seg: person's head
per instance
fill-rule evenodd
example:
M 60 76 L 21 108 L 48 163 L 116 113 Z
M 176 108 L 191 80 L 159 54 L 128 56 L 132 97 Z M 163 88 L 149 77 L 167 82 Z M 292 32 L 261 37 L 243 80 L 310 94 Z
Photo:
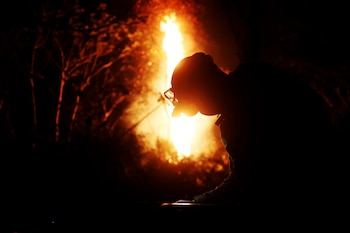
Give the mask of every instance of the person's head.
M 171 88 L 164 92 L 165 97 L 173 103 L 175 107 L 172 116 L 179 116 L 181 112 L 188 116 L 192 116 L 199 112 L 205 115 L 214 115 L 220 113 L 220 104 L 223 88 L 225 85 L 225 79 L 227 76 L 214 62 L 212 57 L 204 53 L 196 53 L 191 56 L 182 59 L 175 68 L 171 80 Z

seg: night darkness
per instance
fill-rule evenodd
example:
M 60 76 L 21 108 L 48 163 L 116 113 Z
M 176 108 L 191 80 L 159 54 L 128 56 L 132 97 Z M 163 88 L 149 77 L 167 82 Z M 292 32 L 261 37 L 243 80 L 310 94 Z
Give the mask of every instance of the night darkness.
M 74 65 L 65 70 L 75 79 L 67 80 L 61 107 L 59 139 L 55 138 L 57 108 L 62 67 L 60 51 L 69 54 L 65 48 L 70 46 L 71 36 L 68 32 L 74 28 L 68 18 L 75 19 L 77 28 L 87 15 L 69 10 L 69 5 L 64 8 L 68 13 L 66 17 L 58 18 L 60 3 L 73 1 L 37 1 L 21 3 L 11 2 L 2 9 L 1 23 L 2 27 L 0 52 L 2 73 L 0 79 L 0 140 L 1 208 L 4 231 L 0 228 L 0 232 L 82 232 L 96 226 L 98 231 L 127 229 L 164 229 L 158 226 L 162 221 L 171 224 L 176 220 L 180 230 L 185 222 L 189 223 L 195 218 L 190 212 L 159 211 L 159 203 L 184 198 L 212 187 L 225 177 L 228 169 L 216 173 L 213 169 L 204 174 L 197 164 L 183 162 L 180 168 L 158 160 L 163 150 L 167 150 L 165 145 L 159 142 L 157 149 L 145 152 L 142 137 L 131 130 L 123 120 L 123 116 L 133 100 L 132 96 L 143 91 L 141 84 L 145 81 L 136 74 L 144 68 L 139 63 L 147 60 L 147 56 L 137 50 L 128 57 L 115 63 L 99 74 L 103 82 L 96 79 L 87 82 L 73 71 Z M 264 60 L 288 69 L 302 79 L 307 81 L 325 98 L 325 107 L 336 133 L 337 143 L 334 151 L 339 161 L 339 170 L 347 170 L 343 161 L 350 151 L 348 147 L 350 120 L 350 49 L 348 27 L 350 16 L 344 1 L 295 1 L 192 0 L 194 6 L 192 12 L 202 27 L 198 39 L 198 48 L 212 55 L 217 63 L 227 70 L 233 70 L 241 62 L 253 60 Z M 130 33 L 137 31 L 136 25 L 142 26 L 156 1 L 121 0 L 115 1 L 108 0 L 105 11 L 115 16 L 114 21 L 118 26 L 130 19 L 134 22 L 127 25 Z M 100 56 L 96 66 L 101 67 L 115 57 L 121 57 L 121 52 L 131 41 L 127 38 L 110 42 L 117 45 Z M 231 220 L 235 217 L 225 215 L 226 208 L 222 207 L 220 214 L 206 213 L 204 219 L 217 218 Z M 81 112 L 77 112 L 75 126 L 70 125 L 78 95 L 80 99 Z M 92 12 L 97 9 L 99 0 L 79 5 Z M 141 16 L 134 12 L 139 2 L 143 3 L 146 9 Z M 34 117 L 31 80 L 35 82 L 36 100 Z M 84 40 L 88 41 L 89 35 L 82 27 L 77 29 Z M 195 186 L 196 178 L 202 176 L 207 186 Z M 42 8 L 48 9 L 47 19 L 43 20 Z M 85 89 L 77 89 L 83 82 L 90 83 Z M 115 109 L 107 116 L 106 111 L 111 105 Z M 223 163 L 220 159 L 213 159 L 213 163 Z M 32 63 L 35 50 L 35 65 Z M 152 46 L 143 48 L 147 52 Z

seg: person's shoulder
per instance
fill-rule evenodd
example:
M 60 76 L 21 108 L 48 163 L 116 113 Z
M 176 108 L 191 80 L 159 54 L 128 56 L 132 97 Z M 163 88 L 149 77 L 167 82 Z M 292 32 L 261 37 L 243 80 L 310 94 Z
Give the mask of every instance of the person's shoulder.
M 267 61 L 261 60 L 252 60 L 250 61 L 244 61 L 239 64 L 238 65 L 236 69 L 240 69 L 253 68 L 259 67 L 264 68 L 278 68 L 272 63 Z
M 258 60 L 254 61 L 248 61 L 240 63 L 230 74 L 232 75 L 236 74 L 237 75 L 244 75 L 248 74 L 253 75 L 265 73 L 280 73 L 284 71 L 279 67 L 273 64 L 266 61 Z
M 262 82 L 266 84 L 270 82 L 274 82 L 280 78 L 282 76 L 287 76 L 287 72 L 286 74 L 282 69 L 271 63 L 264 61 L 246 61 L 248 62 L 243 62 L 238 65 L 234 70 L 229 73 L 230 78 L 235 80 L 235 82 L 239 80 L 244 83 L 258 82 L 258 83 Z

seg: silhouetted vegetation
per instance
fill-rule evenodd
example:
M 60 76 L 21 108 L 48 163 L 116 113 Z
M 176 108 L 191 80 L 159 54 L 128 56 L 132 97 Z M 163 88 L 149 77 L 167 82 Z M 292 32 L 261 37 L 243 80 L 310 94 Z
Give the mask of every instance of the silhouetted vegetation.
M 152 90 L 147 83 L 148 78 L 160 71 L 156 66 L 164 55 L 156 49 L 158 41 L 152 41 L 151 33 L 159 22 L 155 20 L 156 15 L 146 15 L 153 7 L 161 9 L 157 2 L 151 3 L 136 0 L 133 5 L 124 3 L 128 11 L 117 10 L 115 15 L 105 2 L 85 5 L 77 1 L 54 1 L 49 1 L 33 6 L 32 12 L 21 15 L 21 22 L 6 30 L 2 36 L 3 44 L 0 51 L 2 56 L 3 74 L 1 80 L 0 116 L 1 142 L 3 150 L 1 157 L 5 166 L 3 171 L 6 178 L 6 196 L 15 203 L 16 209 L 28 205 L 37 208 L 66 208 L 70 205 L 82 206 L 85 198 L 90 198 L 91 205 L 106 201 L 116 201 L 121 199 L 136 200 L 137 202 L 175 199 L 198 191 L 207 188 L 207 184 L 218 184 L 227 174 L 226 161 L 220 156 L 212 162 L 201 162 L 197 164 L 190 160 L 184 160 L 177 164 L 169 163 L 162 158 L 162 153 L 176 153 L 168 141 L 158 140 L 158 149 L 145 150 L 142 135 L 137 135 L 125 118 L 124 113 L 137 96 L 141 96 Z M 214 166 L 215 162 L 223 165 L 219 169 Z M 153 66 L 147 65 L 150 61 L 155 61 Z

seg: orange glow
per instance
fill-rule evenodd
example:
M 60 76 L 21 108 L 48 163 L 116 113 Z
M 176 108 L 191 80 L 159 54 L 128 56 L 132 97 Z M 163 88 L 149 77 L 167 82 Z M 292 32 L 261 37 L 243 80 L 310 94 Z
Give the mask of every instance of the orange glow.
M 175 21 L 176 19 L 174 15 L 170 16 L 166 16 L 164 17 L 165 21 L 161 22 L 161 29 L 165 34 L 163 41 L 163 46 L 162 46 L 166 54 L 167 58 L 167 75 L 169 84 L 170 84 L 172 72 L 177 64 L 184 56 L 184 49 L 182 44 L 183 38 L 180 31 L 179 27 L 176 23 Z
M 172 118 L 171 123 L 171 136 L 175 147 L 181 156 L 180 155 L 180 160 L 182 156 L 189 156 L 191 153 L 191 143 L 193 138 L 194 124 L 194 118 L 188 117 L 182 114 L 179 118 Z
M 184 50 L 182 42 L 183 38 L 180 31 L 179 26 L 176 22 L 176 19 L 174 15 L 164 17 L 164 21 L 160 23 L 161 29 L 164 33 L 163 46 L 163 50 L 165 51 L 167 60 L 167 73 L 168 85 L 170 86 L 172 72 L 177 64 L 184 56 Z M 194 117 L 188 117 L 184 115 L 181 115 L 180 118 L 171 118 L 170 135 L 175 147 L 179 154 L 181 160 L 181 156 L 189 156 L 191 153 L 191 143 L 193 138 L 194 124 Z M 169 110 L 170 115 L 174 107 L 169 107 L 168 112 Z

